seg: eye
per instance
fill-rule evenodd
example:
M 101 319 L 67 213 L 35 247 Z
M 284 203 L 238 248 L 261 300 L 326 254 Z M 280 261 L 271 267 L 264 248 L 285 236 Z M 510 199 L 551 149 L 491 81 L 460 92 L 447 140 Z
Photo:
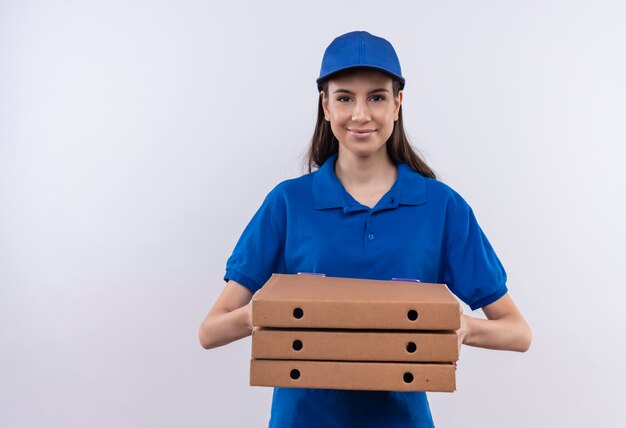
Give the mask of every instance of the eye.
M 373 101 L 384 101 L 385 99 L 386 98 L 382 95 L 375 95 L 371 97 L 372 102 Z
M 343 102 L 349 102 L 350 100 L 350 98 L 346 96 L 341 96 L 337 98 L 338 101 Z

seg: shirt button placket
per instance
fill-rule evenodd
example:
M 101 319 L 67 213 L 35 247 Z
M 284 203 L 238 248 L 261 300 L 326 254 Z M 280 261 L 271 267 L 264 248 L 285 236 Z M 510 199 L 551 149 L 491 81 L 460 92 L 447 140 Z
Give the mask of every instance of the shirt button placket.
M 365 250 L 367 246 L 372 244 L 375 237 L 374 231 L 372 230 L 371 221 L 371 213 L 368 213 L 366 218 L 365 231 L 364 244 L 364 248 Z

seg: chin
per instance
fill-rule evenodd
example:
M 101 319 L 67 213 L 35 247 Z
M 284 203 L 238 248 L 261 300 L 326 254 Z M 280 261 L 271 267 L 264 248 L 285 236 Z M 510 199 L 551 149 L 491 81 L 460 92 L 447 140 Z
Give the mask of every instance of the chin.
M 380 152 L 385 150 L 385 146 L 377 148 L 369 147 L 360 147 L 351 145 L 342 147 L 347 151 L 358 157 L 365 158 L 375 155 L 380 154 Z

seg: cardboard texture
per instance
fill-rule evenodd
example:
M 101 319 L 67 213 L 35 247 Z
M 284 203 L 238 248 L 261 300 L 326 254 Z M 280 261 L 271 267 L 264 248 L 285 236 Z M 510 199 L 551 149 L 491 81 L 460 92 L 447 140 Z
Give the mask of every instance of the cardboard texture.
M 451 392 L 455 391 L 455 367 L 454 363 L 428 364 L 354 362 L 285 360 L 253 360 L 251 362 L 251 370 L 250 383 L 254 386 L 273 386 L 297 388 L 318 388 L 360 390 L 397 391 L 418 391 Z
M 256 328 L 252 334 L 252 358 L 259 359 L 325 360 L 348 361 L 442 362 L 453 362 L 458 360 L 458 340 L 455 332 L 425 332 L 353 330 L 303 330 Z
M 252 302 L 252 317 L 253 325 L 250 385 L 257 386 L 359 390 L 451 392 L 455 390 L 455 374 L 458 349 L 456 330 L 460 327 L 460 304 L 444 284 L 386 281 L 301 275 L 274 274 L 254 296 Z
M 417 283 L 326 277 L 307 275 L 274 274 L 268 281 L 253 297 L 253 325 L 267 327 L 308 328 L 385 329 L 404 330 L 457 330 L 460 326 L 459 303 L 444 284 Z

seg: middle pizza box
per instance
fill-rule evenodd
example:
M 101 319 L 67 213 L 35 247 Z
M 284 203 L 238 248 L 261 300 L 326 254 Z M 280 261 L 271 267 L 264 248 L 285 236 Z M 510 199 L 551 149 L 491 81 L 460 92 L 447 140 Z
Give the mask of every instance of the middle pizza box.
M 457 336 L 454 332 L 448 331 L 419 332 L 415 331 L 391 331 L 315 329 L 307 330 L 283 329 L 256 327 L 252 334 L 252 359 L 300 360 L 365 361 L 396 362 L 454 362 L 458 360 L 458 347 Z

